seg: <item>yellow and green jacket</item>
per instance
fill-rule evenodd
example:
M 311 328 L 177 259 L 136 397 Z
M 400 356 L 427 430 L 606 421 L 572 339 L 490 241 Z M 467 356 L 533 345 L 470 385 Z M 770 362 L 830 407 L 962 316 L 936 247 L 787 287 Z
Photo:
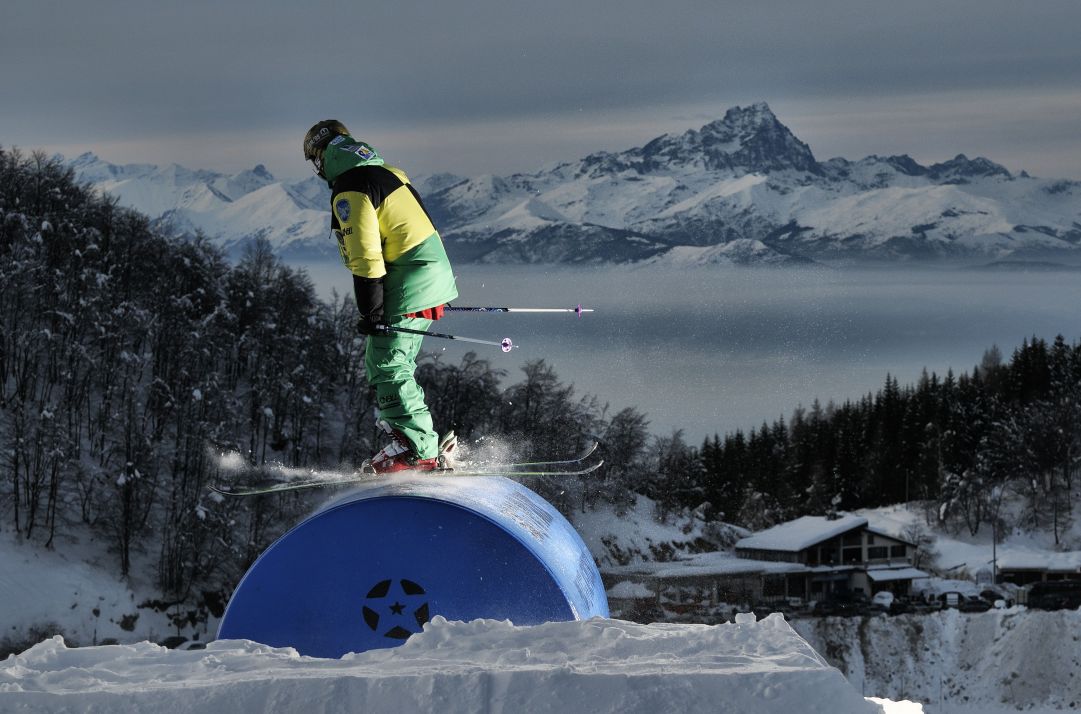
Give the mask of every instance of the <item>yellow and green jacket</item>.
M 458 297 L 453 274 L 441 239 L 419 196 L 402 170 L 387 165 L 373 148 L 348 136 L 338 136 L 324 151 L 324 171 L 331 189 L 332 224 L 344 265 L 355 275 L 364 278 L 384 278 L 384 310 L 388 316 L 417 312 L 446 303 Z

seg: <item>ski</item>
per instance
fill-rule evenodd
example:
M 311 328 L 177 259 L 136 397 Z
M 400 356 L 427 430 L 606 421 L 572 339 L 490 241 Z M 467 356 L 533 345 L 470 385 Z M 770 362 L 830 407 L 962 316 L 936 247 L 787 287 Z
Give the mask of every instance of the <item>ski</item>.
M 378 480 L 388 476 L 373 473 L 357 472 L 346 475 L 334 472 L 328 472 L 321 476 L 320 472 L 289 468 L 279 464 L 269 464 L 243 469 L 250 475 L 264 478 L 244 484 L 226 484 L 210 485 L 211 490 L 224 496 L 241 496 L 267 494 L 326 487 L 343 486 Z M 422 473 L 438 477 L 468 477 L 495 476 L 514 477 L 579 476 L 591 473 L 603 465 L 603 460 L 585 463 L 598 449 L 599 443 L 593 440 L 577 455 L 569 459 L 555 460 L 542 460 L 507 463 L 463 462 L 455 467 Z
M 398 474 L 405 475 L 413 474 L 426 477 L 442 478 L 495 477 L 559 477 L 588 475 L 603 466 L 603 461 L 597 461 L 588 465 L 569 470 L 545 468 L 519 468 L 525 465 L 521 464 L 475 468 L 467 466 L 463 468 L 451 468 L 418 473 L 408 471 L 398 472 L 394 474 L 358 473 L 344 477 L 337 475 L 333 478 L 317 478 L 305 480 L 285 481 L 276 481 L 260 484 L 210 485 L 211 490 L 221 495 L 233 497 L 261 495 L 331 487 L 346 486 L 394 479 Z

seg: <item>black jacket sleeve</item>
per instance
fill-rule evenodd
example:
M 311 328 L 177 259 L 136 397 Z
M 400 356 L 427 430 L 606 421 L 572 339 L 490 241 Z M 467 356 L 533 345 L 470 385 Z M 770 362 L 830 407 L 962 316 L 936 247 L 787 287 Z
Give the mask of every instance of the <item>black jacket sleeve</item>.
M 365 278 L 354 274 L 353 279 L 356 302 L 361 318 L 373 324 L 384 322 L 384 293 L 383 278 Z

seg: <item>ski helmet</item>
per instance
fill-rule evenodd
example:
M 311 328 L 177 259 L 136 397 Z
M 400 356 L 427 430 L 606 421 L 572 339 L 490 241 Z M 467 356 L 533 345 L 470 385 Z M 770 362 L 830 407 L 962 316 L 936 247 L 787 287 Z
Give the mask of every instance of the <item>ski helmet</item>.
M 318 175 L 325 178 L 323 170 L 323 154 L 326 147 L 335 136 L 344 135 L 349 135 L 349 130 L 338 120 L 323 120 L 314 125 L 306 134 L 303 143 L 304 159 L 312 162 Z

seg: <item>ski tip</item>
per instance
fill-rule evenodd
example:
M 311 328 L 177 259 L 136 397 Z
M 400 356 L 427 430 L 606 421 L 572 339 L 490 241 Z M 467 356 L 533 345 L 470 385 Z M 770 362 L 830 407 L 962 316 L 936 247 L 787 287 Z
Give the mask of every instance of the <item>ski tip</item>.
M 594 440 L 584 451 L 581 456 L 577 457 L 581 460 L 583 460 L 594 453 L 598 449 L 600 445 L 598 441 Z

